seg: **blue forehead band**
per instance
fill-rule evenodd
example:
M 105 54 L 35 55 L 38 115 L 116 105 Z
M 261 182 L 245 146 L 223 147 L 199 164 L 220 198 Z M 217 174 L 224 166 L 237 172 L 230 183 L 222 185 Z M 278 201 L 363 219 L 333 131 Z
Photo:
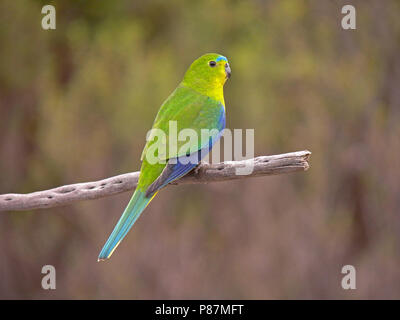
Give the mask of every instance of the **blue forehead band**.
M 221 56 L 221 55 L 217 57 L 216 62 L 218 62 L 222 60 L 228 62 L 227 58 L 223 56 Z

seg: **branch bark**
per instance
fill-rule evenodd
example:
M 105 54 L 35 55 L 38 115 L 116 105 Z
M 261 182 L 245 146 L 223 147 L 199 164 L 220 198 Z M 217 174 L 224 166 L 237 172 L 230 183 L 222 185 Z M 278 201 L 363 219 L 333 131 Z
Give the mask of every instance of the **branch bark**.
M 0 195 L 0 211 L 13 211 L 55 207 L 69 204 L 76 201 L 95 199 L 100 198 L 127 191 L 131 191 L 136 187 L 139 176 L 139 172 L 132 172 L 92 182 L 80 183 L 62 186 L 48 190 L 35 192 L 27 194 L 6 194 Z M 269 156 L 261 156 L 250 160 L 234 161 L 229 161 L 216 164 L 201 163 L 196 169 L 172 184 L 195 184 L 240 179 L 259 176 L 280 174 L 307 170 L 309 167 L 308 159 L 312 152 L 306 150 L 301 151 Z M 245 167 L 252 160 L 254 167 L 251 174 L 247 175 L 237 175 L 237 169 Z

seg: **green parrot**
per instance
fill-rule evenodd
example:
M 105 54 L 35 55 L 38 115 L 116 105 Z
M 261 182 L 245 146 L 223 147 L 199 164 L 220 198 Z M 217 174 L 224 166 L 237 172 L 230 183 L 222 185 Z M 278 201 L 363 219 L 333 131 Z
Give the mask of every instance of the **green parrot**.
M 219 54 L 208 53 L 202 56 L 193 62 L 185 74 L 182 81 L 162 105 L 156 117 L 149 135 L 141 157 L 142 163 L 137 187 L 131 199 L 99 255 L 98 261 L 108 259 L 136 221 L 140 215 L 161 188 L 185 175 L 196 167 L 220 137 L 225 126 L 225 105 L 223 93 L 223 86 L 231 74 L 231 70 L 227 58 Z M 209 129 L 211 133 L 207 139 L 190 139 L 189 143 L 170 139 L 171 133 L 171 123 L 175 123 L 178 134 L 182 129 L 192 129 L 200 138 L 202 130 Z M 165 139 L 155 139 L 154 134 L 158 129 L 165 133 Z M 186 144 L 187 148 L 182 148 Z

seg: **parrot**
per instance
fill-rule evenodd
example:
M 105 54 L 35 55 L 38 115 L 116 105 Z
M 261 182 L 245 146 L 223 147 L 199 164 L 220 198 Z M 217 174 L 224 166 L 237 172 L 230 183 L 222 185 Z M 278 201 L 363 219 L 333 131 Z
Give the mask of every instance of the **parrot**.
M 160 142 L 170 151 L 168 155 L 162 151 L 153 151 L 152 155 L 158 161 L 149 161 L 149 154 L 157 139 L 151 139 L 152 133 L 148 138 L 141 157 L 141 167 L 137 186 L 132 197 L 103 247 L 98 257 L 98 261 L 107 260 L 127 234 L 147 206 L 159 191 L 170 183 L 184 176 L 197 167 L 200 162 L 204 158 L 221 136 L 226 124 L 224 95 L 223 90 L 224 84 L 231 75 L 231 70 L 228 60 L 225 56 L 214 53 L 207 53 L 195 60 L 184 74 L 183 79 L 161 106 L 155 118 L 151 132 L 155 129 L 163 130 L 167 138 Z M 208 129 L 212 133 L 206 141 L 196 139 L 189 141 L 189 150 L 180 150 L 185 141 L 172 141 L 170 137 L 170 121 L 176 121 L 177 130 L 190 129 L 200 135 L 201 129 Z M 189 157 L 192 161 L 183 161 Z

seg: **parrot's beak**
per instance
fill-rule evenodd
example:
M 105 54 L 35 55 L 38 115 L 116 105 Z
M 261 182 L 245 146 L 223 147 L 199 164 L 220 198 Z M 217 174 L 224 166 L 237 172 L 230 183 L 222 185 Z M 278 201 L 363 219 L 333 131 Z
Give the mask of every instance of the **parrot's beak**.
M 226 62 L 225 67 L 226 78 L 230 78 L 231 74 L 231 70 L 229 64 L 227 63 Z

